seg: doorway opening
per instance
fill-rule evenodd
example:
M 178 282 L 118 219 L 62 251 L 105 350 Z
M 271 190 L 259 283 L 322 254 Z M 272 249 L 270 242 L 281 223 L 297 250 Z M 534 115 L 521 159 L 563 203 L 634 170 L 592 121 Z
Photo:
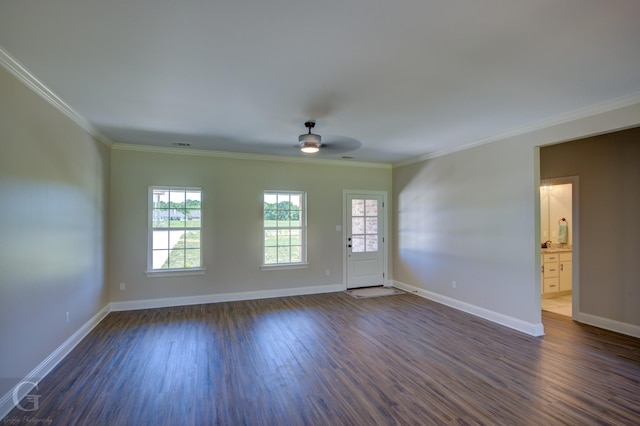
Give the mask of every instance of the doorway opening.
M 579 216 L 578 203 L 578 177 L 564 177 L 542 180 L 540 190 L 540 211 L 541 247 L 540 251 L 541 273 L 541 310 L 552 312 L 573 318 L 579 310 L 578 301 L 579 288 L 578 277 L 578 220 Z

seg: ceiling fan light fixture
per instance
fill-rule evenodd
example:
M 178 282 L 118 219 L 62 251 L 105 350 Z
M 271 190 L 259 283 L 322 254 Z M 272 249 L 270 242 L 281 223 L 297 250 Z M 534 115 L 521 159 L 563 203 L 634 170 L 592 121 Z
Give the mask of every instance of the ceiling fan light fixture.
M 301 147 L 302 152 L 307 154 L 311 154 L 319 152 L 319 146 L 313 143 L 304 143 Z
M 311 128 L 315 127 L 315 122 L 309 121 L 304 124 L 309 130 L 308 134 L 303 134 L 299 136 L 299 140 L 301 151 L 304 153 L 311 154 L 316 153 L 319 151 L 321 144 L 321 136 L 316 134 L 311 133 Z

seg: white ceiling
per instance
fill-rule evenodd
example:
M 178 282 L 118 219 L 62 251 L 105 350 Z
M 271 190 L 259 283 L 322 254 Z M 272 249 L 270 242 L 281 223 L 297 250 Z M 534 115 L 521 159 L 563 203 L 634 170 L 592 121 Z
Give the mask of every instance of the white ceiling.
M 0 2 L 0 46 L 94 126 L 116 142 L 170 146 L 175 142 L 191 143 L 191 148 L 301 156 L 294 146 L 307 118 L 319 121 L 315 131 L 327 141 L 342 139 L 358 149 L 348 152 L 332 151 L 330 157 L 352 156 L 361 161 L 396 162 L 486 140 L 589 107 L 640 92 L 640 0 L 282 0 L 79 0 L 13 1 Z

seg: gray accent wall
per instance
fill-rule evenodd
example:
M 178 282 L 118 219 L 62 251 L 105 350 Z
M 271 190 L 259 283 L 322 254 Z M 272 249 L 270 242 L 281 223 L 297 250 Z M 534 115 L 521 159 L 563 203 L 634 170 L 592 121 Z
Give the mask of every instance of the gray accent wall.
M 0 397 L 7 392 L 109 303 L 106 271 L 110 152 L 109 147 L 96 140 L 73 121 L 22 83 L 5 69 L 0 67 L 0 368 Z M 65 313 L 69 311 L 69 323 Z
M 540 149 L 541 178 L 546 179 L 578 175 L 580 208 L 579 212 L 580 258 L 579 305 L 582 313 L 640 327 L 640 127 L 545 147 Z

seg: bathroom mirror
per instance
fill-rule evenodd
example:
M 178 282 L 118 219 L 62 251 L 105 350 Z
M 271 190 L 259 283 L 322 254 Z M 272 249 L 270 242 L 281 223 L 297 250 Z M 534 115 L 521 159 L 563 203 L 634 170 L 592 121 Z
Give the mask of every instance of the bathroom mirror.
M 565 218 L 569 228 L 567 245 L 571 246 L 572 242 L 571 222 L 572 216 L 572 184 L 561 184 L 555 185 L 551 183 L 543 182 L 540 188 L 540 212 L 541 234 L 540 239 L 541 243 L 550 240 L 554 244 L 558 244 L 558 237 L 559 221 Z

